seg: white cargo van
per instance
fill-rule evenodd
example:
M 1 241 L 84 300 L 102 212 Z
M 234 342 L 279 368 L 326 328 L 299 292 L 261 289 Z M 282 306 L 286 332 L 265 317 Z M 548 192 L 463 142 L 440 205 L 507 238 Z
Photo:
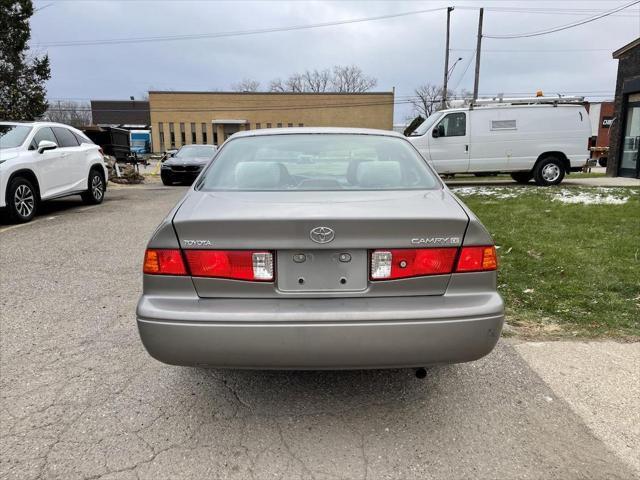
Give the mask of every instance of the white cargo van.
M 560 183 L 566 173 L 582 169 L 589 159 L 588 143 L 591 132 L 590 122 L 581 97 L 561 98 L 535 97 L 531 98 L 488 100 L 478 99 L 474 107 L 455 108 L 438 111 L 427 118 L 408 138 L 425 158 L 430 161 L 439 174 L 470 173 L 495 173 L 508 172 L 517 182 L 526 183 L 533 179 L 537 185 L 552 185 Z

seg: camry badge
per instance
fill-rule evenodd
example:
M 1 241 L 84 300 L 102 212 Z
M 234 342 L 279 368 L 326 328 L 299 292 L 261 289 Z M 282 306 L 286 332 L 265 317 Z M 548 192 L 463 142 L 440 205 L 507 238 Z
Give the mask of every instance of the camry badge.
M 328 227 L 320 226 L 313 228 L 310 232 L 310 236 L 311 240 L 317 243 L 322 244 L 331 242 L 334 238 L 335 234 L 334 230 Z

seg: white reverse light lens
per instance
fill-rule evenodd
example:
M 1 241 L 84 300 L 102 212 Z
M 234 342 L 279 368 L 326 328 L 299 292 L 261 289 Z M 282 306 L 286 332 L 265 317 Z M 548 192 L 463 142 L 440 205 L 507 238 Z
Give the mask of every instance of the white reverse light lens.
M 387 251 L 375 251 L 372 253 L 371 264 L 371 279 L 379 279 L 388 278 L 391 276 L 392 260 L 392 253 Z
M 273 257 L 271 253 L 267 252 L 256 252 L 252 254 L 253 272 L 255 280 L 273 280 Z

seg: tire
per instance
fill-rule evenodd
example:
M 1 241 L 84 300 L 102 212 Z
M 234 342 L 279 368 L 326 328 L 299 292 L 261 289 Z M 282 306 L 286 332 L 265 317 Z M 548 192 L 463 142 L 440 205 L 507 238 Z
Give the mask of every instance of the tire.
M 565 173 L 565 169 L 562 161 L 558 157 L 550 156 L 544 158 L 535 165 L 533 172 L 533 176 L 535 183 L 539 186 L 544 186 L 557 185 L 563 180 Z
M 99 204 L 103 202 L 106 188 L 105 187 L 105 182 L 103 174 L 96 168 L 92 168 L 89 174 L 88 181 L 88 190 L 82 193 L 82 198 L 85 203 L 90 204 Z
M 532 176 L 531 172 L 512 172 L 511 175 L 512 179 L 521 184 L 528 184 L 532 177 Z
M 604 167 L 608 166 L 607 165 L 607 157 L 600 157 L 598 160 L 598 162 L 599 166 Z
M 24 223 L 28 222 L 34 217 L 38 207 L 39 200 L 37 192 L 32 182 L 22 177 L 17 177 L 12 180 L 7 189 L 7 209 L 10 220 L 16 223 Z
M 166 186 L 171 186 L 173 185 L 173 181 L 169 177 L 165 175 L 161 175 L 161 179 L 163 184 Z

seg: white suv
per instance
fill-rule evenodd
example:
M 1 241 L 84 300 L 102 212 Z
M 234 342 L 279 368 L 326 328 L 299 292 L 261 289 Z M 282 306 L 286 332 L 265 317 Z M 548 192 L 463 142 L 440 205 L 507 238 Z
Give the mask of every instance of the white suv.
M 11 219 L 16 222 L 26 222 L 32 219 L 36 212 L 40 201 L 76 194 L 81 194 L 85 203 L 96 204 L 103 202 L 108 178 L 108 173 L 100 147 L 96 145 L 80 131 L 67 125 L 45 122 L 0 122 L 0 208 L 6 208 Z

